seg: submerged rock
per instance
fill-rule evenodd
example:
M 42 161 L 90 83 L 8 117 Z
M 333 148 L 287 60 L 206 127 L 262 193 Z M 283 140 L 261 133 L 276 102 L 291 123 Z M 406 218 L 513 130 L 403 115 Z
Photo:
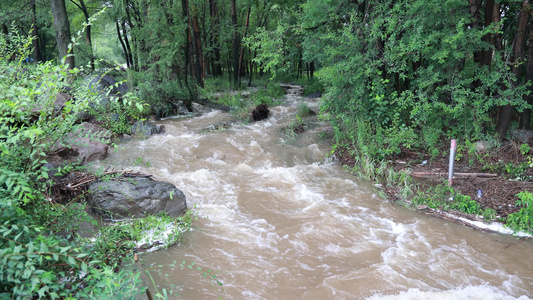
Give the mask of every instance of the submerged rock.
M 164 211 L 170 216 L 179 216 L 187 209 L 186 198 L 182 191 L 177 188 L 173 183 L 157 181 L 146 179 L 136 179 L 138 180 L 97 182 L 93 184 L 89 187 L 89 193 L 88 202 L 97 215 L 104 217 L 142 217 Z
M 258 121 L 263 120 L 268 118 L 269 114 L 269 110 L 266 104 L 260 104 L 252 110 L 252 121 Z
M 164 125 L 158 126 L 155 124 L 151 122 L 137 121 L 132 125 L 131 132 L 132 136 L 145 137 L 157 134 L 162 134 L 166 132 Z

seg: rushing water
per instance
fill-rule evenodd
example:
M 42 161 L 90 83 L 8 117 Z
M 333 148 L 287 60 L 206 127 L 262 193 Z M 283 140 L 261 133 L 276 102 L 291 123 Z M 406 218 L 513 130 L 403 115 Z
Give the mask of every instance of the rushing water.
M 408 210 L 378 196 L 373 186 L 350 175 L 335 163 L 326 159 L 331 146 L 319 135 L 325 128 L 315 119 L 310 121 L 310 128 L 293 140 L 282 132 L 295 118 L 298 104 L 303 100 L 316 109 L 318 100 L 289 96 L 285 105 L 271 108 L 271 117 L 267 120 L 246 125 L 234 125 L 225 131 L 205 132 L 206 126 L 230 119 L 227 113 L 215 111 L 191 119 L 168 119 L 159 123 L 166 125 L 166 134 L 122 143 L 122 148 L 100 164 L 117 168 L 129 168 L 151 174 L 159 180 L 172 182 L 186 194 L 188 206 L 198 212 L 200 219 L 194 223 L 195 229 L 185 235 L 184 240 L 177 246 L 140 256 L 145 268 L 163 264 L 161 277 L 155 271 L 151 272 L 158 290 L 173 288 L 179 295 L 176 299 L 372 299 L 529 299 L 533 293 L 533 243 L 529 240 L 521 241 L 514 237 L 480 231 Z M 221 288 L 199 271 L 168 266 L 174 261 L 184 261 L 214 272 L 224 284 Z

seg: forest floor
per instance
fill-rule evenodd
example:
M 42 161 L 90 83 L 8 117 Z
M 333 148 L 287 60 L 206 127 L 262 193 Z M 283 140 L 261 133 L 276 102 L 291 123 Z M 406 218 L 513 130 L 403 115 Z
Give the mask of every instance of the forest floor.
M 515 201 L 520 200 L 516 195 L 520 192 L 526 190 L 533 193 L 533 168 L 529 167 L 532 151 L 524 154 L 519 144 L 507 141 L 498 148 L 482 154 L 478 153 L 471 157 L 467 154 L 459 152 L 460 159 L 455 162 L 454 171 L 455 175 L 452 184 L 454 190 L 469 196 L 479 204 L 482 209 L 491 208 L 495 210 L 497 217 L 506 218 L 509 214 L 519 211 Z M 448 179 L 449 154 L 430 159 L 431 155 L 408 149 L 402 149 L 401 153 L 389 158 L 390 167 L 397 171 L 410 173 L 413 177 L 421 190 L 437 185 Z M 390 200 L 401 201 L 398 187 L 384 186 L 384 192 Z M 337 155 L 342 165 L 354 166 L 355 160 L 349 155 L 349 151 L 340 151 Z M 533 150 L 533 145 L 528 146 Z

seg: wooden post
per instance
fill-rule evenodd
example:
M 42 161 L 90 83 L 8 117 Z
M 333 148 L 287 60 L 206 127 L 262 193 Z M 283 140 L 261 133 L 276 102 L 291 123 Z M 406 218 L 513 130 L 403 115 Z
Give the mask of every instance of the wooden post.
M 449 186 L 453 185 L 452 184 L 454 169 L 454 164 L 456 148 L 456 140 L 454 139 L 451 140 L 450 154 L 449 163 L 449 167 L 448 178 Z

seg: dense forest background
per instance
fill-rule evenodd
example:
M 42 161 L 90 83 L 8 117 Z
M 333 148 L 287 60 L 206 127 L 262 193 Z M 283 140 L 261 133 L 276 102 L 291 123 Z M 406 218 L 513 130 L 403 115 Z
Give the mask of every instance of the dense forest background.
M 193 100 L 209 78 L 226 78 L 236 89 L 252 84 L 254 76 L 270 75 L 286 81 L 317 77 L 326 88 L 323 110 L 333 124 L 338 138 L 367 146 L 370 154 L 382 157 L 398 150 L 398 145 L 432 147 L 444 136 L 472 139 L 479 139 L 496 134 L 501 138 L 505 137 L 509 128 L 529 129 L 531 121 L 531 89 L 533 50 L 532 10 L 529 1 L 324 1 L 264 1 L 210 0 L 155 1 L 123 0 L 110 1 L 58 0 L 47 2 L 6 0 L 0 6 L 2 33 L 8 35 L 14 31 L 34 35 L 32 61 L 45 61 L 65 56 L 74 33 L 95 14 L 105 8 L 105 13 L 89 25 L 69 60 L 70 66 L 90 64 L 91 68 L 103 69 L 118 63 L 128 68 L 128 81 L 139 90 L 140 98 L 152 105 L 154 112 L 162 116 L 173 112 L 171 104 L 175 99 Z M 361 139 L 373 139 L 361 144 Z
M 48 233 L 41 232 L 42 224 L 59 213 L 46 205 L 48 170 L 44 158 L 54 143 L 76 128 L 76 116 L 98 97 L 80 82 L 89 75 L 111 73 L 119 80 L 126 80 L 131 91 L 114 110 L 119 113 L 144 117 L 151 115 L 163 117 L 178 113 L 177 102 L 191 111 L 193 102 L 213 91 L 241 90 L 254 85 L 267 88 L 280 82 L 306 85 L 306 93 L 322 93 L 321 118 L 331 123 L 335 146 L 350 149 L 351 155 L 383 159 L 407 149 L 416 149 L 437 157 L 446 149 L 450 138 L 469 141 L 506 139 L 511 129 L 530 130 L 533 82 L 533 10 L 529 0 L 453 0 L 445 1 L 423 0 L 118 0 L 107 1 L 87 0 L 1 0 L 0 5 L 0 97 L 1 104 L 0 147 L 2 158 L 0 165 L 0 258 L 0 295 L 66 297 L 80 286 L 79 296 L 98 296 L 103 290 L 95 287 L 109 285 L 108 293 L 133 293 L 141 291 L 137 277 L 104 269 L 97 261 L 90 265 L 84 258 L 95 254 L 70 239 L 54 237 L 66 224 L 58 224 Z M 57 93 L 70 90 L 77 102 L 68 101 L 62 114 L 52 108 Z M 74 269 L 86 276 L 76 284 L 55 281 Z M 90 270 L 87 278 L 88 265 L 99 266 Z
M 399 151 L 400 146 L 428 148 L 436 153 L 436 144 L 444 137 L 476 140 L 491 137 L 504 138 L 510 128 L 530 129 L 531 119 L 531 81 L 533 74 L 533 33 L 531 4 L 527 1 L 339 1 L 262 1 L 214 0 L 150 1 L 132 0 L 96 1 L 86 0 L 22 1 L 6 0 L 0 4 L 1 29 L 5 36 L 15 31 L 34 35 L 32 61 L 47 61 L 65 56 L 72 38 L 93 15 L 106 8 L 102 16 L 90 23 L 69 60 L 70 66 L 87 64 L 100 70 L 118 63 L 128 68 L 127 79 L 138 90 L 140 98 L 149 103 L 156 114 L 163 116 L 173 113 L 172 101 L 186 99 L 188 108 L 208 79 L 224 78 L 237 89 L 253 84 L 254 76 L 263 76 L 265 72 L 281 81 L 317 78 L 326 88 L 323 111 L 333 124 L 338 140 L 363 146 L 368 155 L 381 157 Z

